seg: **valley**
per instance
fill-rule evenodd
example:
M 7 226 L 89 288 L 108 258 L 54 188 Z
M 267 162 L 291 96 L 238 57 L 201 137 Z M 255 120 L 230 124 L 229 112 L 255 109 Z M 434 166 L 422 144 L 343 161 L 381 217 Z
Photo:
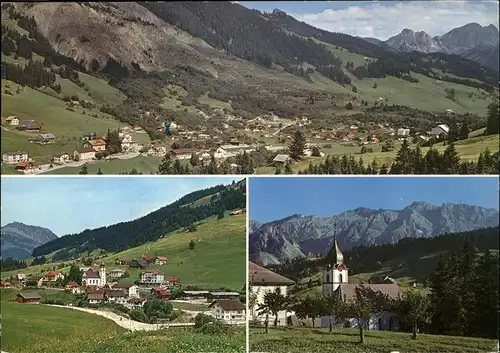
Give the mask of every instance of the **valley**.
M 497 162 L 482 172 L 476 165 L 480 153 L 498 154 L 498 131 L 494 129 L 498 106 L 498 72 L 490 68 L 479 72 L 471 62 L 448 54 L 438 57 L 431 53 L 412 53 L 394 52 L 359 38 L 318 30 L 278 11 L 260 16 L 238 4 L 176 5 L 135 4 L 47 4 L 4 6 L 1 23 L 11 32 L 6 34 L 12 44 L 2 52 L 2 62 L 26 68 L 30 59 L 43 64 L 40 69 L 56 73 L 52 84 L 25 84 L 10 67 L 2 76 L 2 132 L 3 174 L 254 174 L 281 172 L 288 165 L 287 173 L 303 172 L 310 164 L 324 163 L 327 156 L 349 156 L 359 159 L 362 146 L 369 151 L 362 156 L 365 163 L 378 162 L 375 173 L 382 173 L 383 165 L 390 171 L 395 152 L 381 150 L 386 140 L 397 145 L 407 138 L 415 146 L 434 145 L 443 153 L 449 143 L 454 143 L 464 169 L 473 174 L 490 173 L 497 169 Z M 237 30 L 234 22 L 216 23 L 222 34 L 227 27 L 234 31 L 234 46 L 230 47 L 224 33 L 217 39 L 207 33 L 208 20 L 201 18 L 198 27 L 187 19 L 198 18 L 201 7 L 212 16 L 235 15 L 260 29 L 253 35 Z M 306 145 L 286 163 L 274 161 L 278 155 L 290 155 L 289 147 L 297 130 L 303 135 Z M 469 140 L 467 135 L 456 136 L 453 131 L 466 127 L 469 132 L 484 129 L 488 123 L 493 127 L 484 130 L 484 140 Z M 28 132 L 11 123 L 13 117 L 23 121 L 32 119 L 43 127 Z M 87 19 L 69 31 L 63 25 L 72 13 Z M 132 29 L 136 31 L 127 44 L 121 40 L 112 43 L 107 40 Z M 255 43 L 259 38 L 263 41 L 262 47 L 273 48 L 266 56 Z M 381 64 L 401 72 L 377 73 Z M 94 25 L 108 35 L 106 39 L 97 39 Z M 286 37 L 295 47 L 283 47 L 277 44 Z M 316 157 L 310 157 L 314 148 L 321 152 Z M 435 129 L 440 125 L 447 126 L 440 134 Z M 273 29 L 274 37 L 261 37 Z M 416 63 L 408 70 L 407 59 Z M 443 60 L 454 64 L 446 69 Z M 173 168 L 160 167 L 164 161 Z M 400 129 L 408 129 L 408 133 L 399 134 Z M 72 52 L 69 43 L 77 43 Z M 55 134 L 55 139 L 42 135 Z M 118 138 L 110 137 L 117 130 Z M 282 31 L 292 35 L 283 37 Z

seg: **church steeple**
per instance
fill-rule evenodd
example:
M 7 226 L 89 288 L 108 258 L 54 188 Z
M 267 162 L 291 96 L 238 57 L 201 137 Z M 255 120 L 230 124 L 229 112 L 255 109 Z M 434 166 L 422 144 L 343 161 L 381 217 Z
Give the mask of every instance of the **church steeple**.
M 336 229 L 334 229 L 334 237 L 332 246 L 329 251 L 326 257 L 326 264 L 332 266 L 336 267 L 336 265 L 341 264 L 343 264 L 343 255 L 339 248 L 336 233 Z

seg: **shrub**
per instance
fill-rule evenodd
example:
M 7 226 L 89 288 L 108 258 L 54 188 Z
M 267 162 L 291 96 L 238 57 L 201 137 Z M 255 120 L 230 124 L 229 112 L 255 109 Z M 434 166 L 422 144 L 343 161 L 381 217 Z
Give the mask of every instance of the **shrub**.
M 206 325 L 207 324 L 212 323 L 216 320 L 212 317 L 201 313 L 199 314 L 197 314 L 195 318 L 195 328 L 200 328 Z
M 72 95 L 71 98 L 71 100 L 75 101 L 79 101 L 79 99 L 78 95 Z
M 133 309 L 134 310 L 130 310 L 129 315 L 131 319 L 136 321 L 143 322 L 148 322 L 148 318 L 145 313 L 141 310 L 137 310 Z

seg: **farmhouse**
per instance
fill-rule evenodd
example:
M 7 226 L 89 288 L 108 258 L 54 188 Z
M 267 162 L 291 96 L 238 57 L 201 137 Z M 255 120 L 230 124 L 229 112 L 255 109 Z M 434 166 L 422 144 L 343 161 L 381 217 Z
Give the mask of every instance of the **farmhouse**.
M 96 158 L 95 157 L 96 152 L 93 148 L 89 147 L 86 147 L 75 150 L 73 156 L 74 160 L 79 161 L 88 161 Z
M 264 302 L 264 295 L 269 292 L 273 292 L 278 289 L 282 295 L 287 296 L 288 286 L 293 285 L 295 282 L 289 279 L 252 262 L 248 262 L 248 273 L 249 283 L 251 286 L 251 292 L 257 294 L 256 303 L 251 309 L 251 317 L 256 320 L 263 321 L 265 320 L 265 315 L 257 315 L 256 310 L 258 306 Z M 278 325 L 285 326 L 287 319 L 286 311 L 280 311 L 278 314 Z
M 143 255 L 142 258 L 142 260 L 146 261 L 149 264 L 153 262 L 155 258 L 153 256 L 149 255 Z
M 195 151 L 192 149 L 174 149 L 170 151 L 170 155 L 174 158 L 181 159 L 190 159 L 192 155 Z
M 223 299 L 221 300 L 216 300 L 209 306 L 212 310 L 212 316 L 217 319 L 222 321 L 227 324 L 234 324 L 246 320 L 245 312 L 245 308 L 239 299 Z
M 38 293 L 34 292 L 22 292 L 18 294 L 17 293 L 16 301 L 20 303 L 32 303 L 39 304 L 42 298 Z
M 126 295 L 124 291 L 122 290 L 108 290 L 110 291 L 106 291 L 105 294 L 107 301 L 111 302 L 115 302 L 121 304 L 125 304 L 127 301 Z
M 25 173 L 30 172 L 34 169 L 35 169 L 35 166 L 30 162 L 26 161 L 22 161 L 18 163 L 17 164 L 15 168 L 15 169 L 19 171 L 24 171 Z
M 11 126 L 18 126 L 20 122 L 19 118 L 16 116 L 10 116 L 5 119 L 6 123 Z
M 102 303 L 104 300 L 104 292 L 92 292 L 87 294 L 87 298 L 89 303 L 91 304 L 95 304 Z
M 34 120 L 24 120 L 20 121 L 16 128 L 17 130 L 29 132 L 40 132 L 41 128 L 41 125 L 37 122 Z
M 170 292 L 165 288 L 157 287 L 159 288 L 153 288 L 151 291 L 155 296 L 158 299 L 168 299 L 170 296 Z
M 43 145 L 49 144 L 54 142 L 56 140 L 56 136 L 54 134 L 50 133 L 46 133 L 44 134 L 40 134 L 33 138 L 29 139 L 29 142 L 32 143 L 37 143 Z
M 438 137 L 449 132 L 449 126 L 445 124 L 441 124 L 436 127 L 432 129 L 428 134 L 434 137 Z
M 159 256 L 155 257 L 155 261 L 154 259 L 155 264 L 162 265 L 166 263 L 168 259 L 166 257 L 162 256 Z
M 134 259 L 130 262 L 129 267 L 134 268 L 146 268 L 148 266 L 148 262 L 145 262 L 147 261 L 141 259 L 137 260 L 138 259 Z
M 180 281 L 179 277 L 166 277 L 165 282 L 166 285 L 169 286 L 176 286 L 180 285 Z
M 348 270 L 343 261 L 343 255 L 339 248 L 336 237 L 334 237 L 334 242 L 325 259 L 326 265 L 323 271 L 323 296 L 330 297 L 334 295 L 338 295 L 348 300 L 353 299 L 356 294 L 356 287 L 360 286 L 369 288 L 375 291 L 383 293 L 393 299 L 399 298 L 401 290 L 398 284 L 393 283 L 387 284 L 348 284 Z M 398 330 L 398 319 L 397 314 L 389 312 L 382 312 L 380 313 L 373 313 L 370 318 L 368 327 L 369 329 L 388 330 L 393 331 Z M 329 317 L 321 317 L 321 327 L 328 327 L 330 322 Z M 355 319 L 348 319 L 344 326 L 355 327 Z
M 42 281 L 45 282 L 55 282 L 58 280 L 63 280 L 65 276 L 59 271 L 47 271 L 46 273 L 45 271 Z
M 146 298 L 131 298 L 126 302 L 125 306 L 131 309 L 139 309 L 143 308 L 145 301 L 146 303 Z
M 117 265 L 124 265 L 126 263 L 126 259 L 122 257 L 120 258 L 116 258 L 114 263 Z
M 83 292 L 79 284 L 73 281 L 71 281 L 66 285 L 65 290 L 72 293 L 73 294 L 79 294 Z
M 68 163 L 71 159 L 70 155 L 67 153 L 60 153 L 62 154 L 58 154 L 53 157 L 53 162 L 57 164 L 63 164 Z
M 138 289 L 139 291 L 139 286 L 134 284 L 126 284 L 121 283 L 117 284 L 113 284 L 112 289 L 116 290 L 120 290 L 124 291 L 127 296 L 131 298 L 134 298 L 139 297 Z
M 278 154 L 273 160 L 274 164 L 277 165 L 283 165 L 291 163 L 293 161 L 291 157 L 289 155 L 283 154 Z
M 106 148 L 106 142 L 101 138 L 93 138 L 95 139 L 91 139 L 84 143 L 83 147 L 86 148 L 92 148 L 93 150 L 97 152 L 100 151 L 104 151 Z
M 9 152 L 5 153 L 2 155 L 2 159 L 3 163 L 8 164 L 16 164 L 23 161 L 27 161 L 29 160 L 28 153 L 23 151 L 18 151 L 16 152 Z
M 28 286 L 41 287 L 43 283 L 42 281 L 43 277 L 44 276 L 31 276 L 25 280 L 25 285 Z
M 149 271 L 141 272 L 140 283 L 143 284 L 163 284 L 164 280 L 164 273 L 158 270 L 153 270 L 155 271 Z

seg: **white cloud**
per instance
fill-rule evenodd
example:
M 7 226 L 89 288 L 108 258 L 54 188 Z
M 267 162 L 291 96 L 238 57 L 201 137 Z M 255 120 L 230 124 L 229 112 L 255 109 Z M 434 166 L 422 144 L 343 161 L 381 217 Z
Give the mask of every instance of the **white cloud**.
M 441 35 L 454 28 L 462 26 L 468 23 L 475 22 L 485 26 L 493 23 L 498 29 L 499 23 L 499 5 L 488 1 L 413 1 L 411 2 L 399 2 L 388 5 L 384 3 L 375 3 L 364 6 L 351 6 L 340 10 L 327 9 L 320 13 L 289 14 L 298 20 L 331 32 L 340 32 L 356 36 L 367 37 L 373 37 L 383 40 L 400 33 L 402 29 L 407 28 L 417 31 L 424 31 L 432 36 Z

